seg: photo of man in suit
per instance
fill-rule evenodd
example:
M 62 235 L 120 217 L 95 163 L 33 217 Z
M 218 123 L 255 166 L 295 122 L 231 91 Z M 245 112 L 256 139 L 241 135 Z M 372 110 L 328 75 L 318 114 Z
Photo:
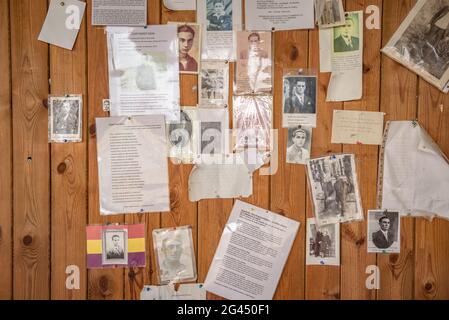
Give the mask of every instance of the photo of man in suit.
M 354 18 L 350 16 L 346 16 L 346 24 L 340 27 L 334 29 L 334 34 L 339 34 L 334 40 L 334 52 L 348 52 L 355 51 L 359 50 L 359 37 L 356 36 L 355 32 L 356 22 Z
M 395 240 L 395 236 L 394 232 L 390 230 L 391 224 L 390 218 L 386 216 L 382 216 L 379 220 L 379 222 L 380 230 L 377 231 L 372 234 L 372 240 L 375 246 L 380 249 L 385 249 L 389 248 L 393 244 Z
M 293 113 L 297 114 L 310 113 L 315 113 L 315 108 L 316 100 L 306 94 L 307 88 L 307 83 L 304 79 L 298 78 L 295 85 L 293 87 L 291 97 L 291 104 L 290 109 L 285 112 L 288 113 Z
M 121 239 L 120 235 L 116 234 L 112 236 L 112 242 L 113 246 L 107 250 L 107 259 L 122 259 L 126 258 L 124 256 L 125 254 L 124 249 L 121 245 Z
M 191 72 L 195 73 L 198 72 L 198 64 L 195 58 L 189 54 L 193 46 L 195 39 L 195 35 L 196 35 L 195 31 L 193 27 L 188 25 L 182 25 L 178 27 L 179 58 L 179 68 L 180 72 Z M 199 56 L 198 52 L 196 55 Z
M 212 3 L 212 9 L 207 15 L 207 31 L 232 31 L 232 18 L 230 14 L 226 14 L 225 8 L 226 8 L 225 4 L 225 0 L 208 0 L 207 3 L 208 11 L 210 7 L 208 3 Z M 231 3 L 231 0 L 226 0 L 226 3 Z

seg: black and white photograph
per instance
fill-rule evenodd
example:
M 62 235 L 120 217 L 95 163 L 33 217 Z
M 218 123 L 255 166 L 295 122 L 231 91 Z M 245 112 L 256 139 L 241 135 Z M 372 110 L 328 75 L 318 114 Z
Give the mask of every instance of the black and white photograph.
M 288 130 L 287 145 L 286 158 L 286 162 L 292 164 L 300 164 L 305 165 L 308 159 L 310 159 L 311 148 L 312 138 L 312 127 L 299 126 L 298 127 L 290 128 Z
M 102 242 L 103 246 L 102 251 L 102 265 L 128 265 L 128 233 L 126 229 L 104 229 L 103 232 Z
M 367 244 L 369 253 L 400 253 L 400 215 L 398 211 L 378 210 L 368 210 L 368 240 Z
M 363 219 L 363 212 L 355 164 L 355 156 L 352 154 L 340 154 L 307 160 L 307 166 L 308 178 L 313 202 L 316 221 L 318 225 L 322 225 Z
M 299 126 L 307 126 L 316 127 L 316 110 L 317 92 L 316 88 L 317 84 L 317 76 L 302 76 L 284 76 L 283 83 L 283 127 L 287 128 Z
M 428 81 L 437 86 L 440 90 L 444 89 L 449 80 L 449 38 L 448 34 L 449 26 L 449 0 L 419 0 L 402 24 L 382 51 L 393 59 L 411 69 Z
M 211 122 L 201 122 L 201 154 L 209 154 L 207 155 L 221 154 L 223 153 L 222 138 L 223 133 L 222 130 L 222 122 L 215 122 L 209 121 Z
M 329 28 L 345 24 L 345 14 L 343 6 L 342 0 L 316 0 L 316 9 L 318 25 L 322 28 Z
M 345 23 L 341 26 L 333 28 L 333 53 L 347 53 L 359 51 L 361 47 L 360 35 L 361 31 L 359 28 L 359 15 L 357 12 L 345 13 Z
M 161 285 L 171 282 L 183 282 L 196 280 L 197 276 L 194 248 L 193 243 L 192 230 L 190 226 L 167 229 L 159 229 L 153 230 L 153 242 L 157 261 L 159 281 Z
M 223 107 L 227 106 L 228 102 L 229 76 L 229 64 L 224 61 L 208 61 L 202 60 L 201 67 L 198 78 L 199 96 L 199 107 L 207 107 L 211 108 L 216 107 Z
M 233 24 L 232 17 L 232 0 L 206 0 L 207 22 L 207 31 L 232 31 Z
M 307 221 L 306 256 L 306 265 L 329 265 L 340 266 L 340 226 L 338 223 L 334 224 L 330 224 L 319 227 L 314 218 L 309 218 Z
M 82 120 L 82 95 L 68 95 L 59 97 L 55 96 L 50 96 L 49 99 L 49 142 L 80 142 L 82 138 L 81 136 Z
M 167 139 L 169 146 L 169 157 L 173 158 L 177 158 L 181 160 L 188 158 L 193 158 L 195 150 L 194 149 L 194 143 L 193 139 L 194 131 L 194 122 L 197 119 L 191 117 L 194 117 L 195 109 L 194 107 L 183 107 L 180 114 L 180 123 L 170 123 L 167 128 Z

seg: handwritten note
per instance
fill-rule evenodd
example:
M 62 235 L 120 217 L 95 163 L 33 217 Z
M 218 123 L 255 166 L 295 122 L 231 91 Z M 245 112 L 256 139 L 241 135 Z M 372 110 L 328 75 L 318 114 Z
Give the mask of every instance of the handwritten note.
M 384 113 L 380 112 L 352 111 L 340 110 L 334 110 L 332 132 L 332 143 L 355 144 L 382 145 L 383 125 Z

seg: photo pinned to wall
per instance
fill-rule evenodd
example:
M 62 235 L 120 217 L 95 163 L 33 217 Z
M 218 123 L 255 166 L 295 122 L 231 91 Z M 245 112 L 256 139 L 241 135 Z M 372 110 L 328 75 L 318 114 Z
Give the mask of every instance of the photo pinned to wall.
M 201 48 L 201 28 L 199 24 L 194 23 L 168 22 L 168 24 L 176 24 L 178 28 L 177 30 L 178 34 L 179 56 L 179 72 L 182 74 L 198 74 L 200 68 Z
M 312 141 L 312 127 L 302 126 L 290 128 L 288 130 L 287 145 L 286 158 L 286 162 L 292 164 L 300 164 L 305 165 L 310 158 Z
M 355 156 L 352 154 L 339 154 L 307 160 L 307 170 L 316 221 L 319 226 L 336 223 L 357 220 L 363 220 L 363 211 L 357 177 L 355 162 Z
M 258 95 L 254 96 L 234 96 L 233 110 L 234 122 L 233 120 L 235 139 L 235 150 L 241 150 L 249 148 L 254 148 L 258 150 L 271 150 L 272 141 L 271 140 L 272 118 L 273 108 L 273 97 L 268 95 Z
M 172 160 L 176 159 L 180 162 L 187 163 L 192 163 L 194 160 L 198 153 L 198 134 L 199 130 L 198 125 L 197 107 L 182 107 L 181 112 L 181 118 L 179 123 L 172 123 L 167 126 L 167 137 L 169 152 L 169 156 Z
M 368 253 L 400 253 L 400 215 L 398 211 L 378 210 L 368 210 L 368 233 Z
M 315 4 L 316 20 L 320 28 L 330 28 L 343 25 L 345 24 L 345 13 L 342 0 L 315 0 Z
M 199 107 L 213 108 L 214 107 L 227 107 L 228 103 L 229 87 L 229 63 L 225 61 L 202 61 L 201 66 L 201 70 L 198 77 L 199 99 Z
M 449 39 L 446 32 L 449 28 L 449 2 L 445 0 L 419 0 L 387 44 L 382 50 L 386 55 L 410 69 L 444 92 L 448 91 L 447 85 L 449 81 Z
M 317 111 L 316 112 L 317 102 L 317 79 L 316 75 L 284 75 L 283 82 L 283 127 L 288 128 L 300 126 L 305 126 L 316 127 Z
M 327 265 L 340 266 L 340 224 L 330 224 L 319 227 L 314 218 L 308 218 L 307 223 L 306 257 L 306 265 Z
M 358 12 L 346 12 L 345 15 L 345 24 L 341 26 L 333 28 L 333 51 L 334 55 L 339 53 L 344 54 L 359 51 L 361 48 L 361 32 L 363 32 L 360 27 L 360 19 L 363 18 L 363 15 L 359 15 Z
M 48 105 L 49 109 L 48 118 L 49 142 L 55 143 L 80 142 L 82 141 L 82 95 L 67 95 L 63 96 L 48 96 Z
M 214 108 L 209 109 L 205 108 L 200 108 L 198 112 L 200 136 L 198 149 L 201 157 L 203 157 L 227 154 L 229 153 L 229 140 L 228 136 L 229 126 L 229 116 L 227 108 L 220 109 Z
M 126 229 L 104 229 L 103 232 L 103 237 L 102 242 L 103 246 L 102 257 L 102 265 L 128 265 L 128 233 Z
M 160 284 L 183 282 L 193 281 L 197 279 L 197 274 L 194 248 L 193 243 L 192 230 L 191 226 L 184 226 L 182 227 L 153 230 L 153 241 L 157 264 L 159 281 Z
M 271 93 L 272 89 L 272 57 L 271 32 L 264 32 L 242 31 L 237 33 L 237 57 L 234 94 L 248 94 Z

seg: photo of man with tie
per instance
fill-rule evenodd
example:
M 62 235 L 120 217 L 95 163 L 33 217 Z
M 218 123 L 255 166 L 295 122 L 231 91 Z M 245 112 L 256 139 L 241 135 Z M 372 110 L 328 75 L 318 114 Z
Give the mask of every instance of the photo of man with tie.
M 387 211 L 383 210 L 368 210 L 368 234 L 370 235 L 370 239 L 368 239 L 368 252 L 379 252 L 392 253 L 400 251 L 400 217 L 398 212 Z
M 358 26 L 358 15 L 346 15 L 346 24 L 340 27 L 334 28 L 334 52 L 338 53 L 345 52 L 358 51 L 360 46 L 359 41 L 358 32 L 356 32 L 356 26 Z
M 284 98 L 284 113 L 297 114 L 314 114 L 316 111 L 316 82 L 313 81 L 317 79 L 315 77 L 296 76 L 298 77 L 291 77 L 287 78 L 290 83 L 291 93 L 289 94 L 290 98 L 287 104 Z

